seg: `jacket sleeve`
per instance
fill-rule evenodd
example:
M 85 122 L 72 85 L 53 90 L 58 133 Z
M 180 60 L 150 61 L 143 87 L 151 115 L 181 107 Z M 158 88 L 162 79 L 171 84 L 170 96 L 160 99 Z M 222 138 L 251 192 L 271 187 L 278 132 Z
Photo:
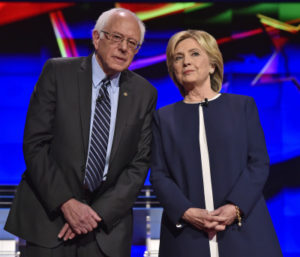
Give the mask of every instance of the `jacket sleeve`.
M 241 209 L 246 218 L 256 203 L 262 196 L 262 192 L 269 173 L 269 159 L 266 147 L 264 135 L 260 122 L 257 108 L 254 99 L 248 96 L 246 105 L 246 109 L 247 145 L 247 149 L 248 155 L 247 160 L 247 165 L 240 175 L 236 183 L 227 197 L 227 201 L 234 203 Z
M 181 217 L 188 208 L 193 207 L 193 205 L 186 197 L 176 183 L 175 183 L 170 174 L 168 168 L 166 164 L 164 151 L 163 146 L 163 140 L 161 134 L 161 130 L 158 112 L 156 112 L 154 116 L 153 129 L 152 157 L 151 168 L 151 174 L 150 179 L 156 193 L 167 215 L 174 224 L 174 225 L 181 221 Z
M 72 194 L 66 184 L 61 170 L 57 163 L 51 150 L 51 146 L 54 135 L 55 128 L 54 125 L 56 106 L 56 89 L 55 68 L 53 60 L 48 60 L 45 65 L 32 94 L 29 106 L 25 125 L 23 147 L 24 156 L 27 169 L 24 174 L 23 177 L 30 185 L 38 196 L 43 205 L 49 213 L 57 210 L 62 203 L 72 197 Z
M 148 106 L 143 123 L 136 153 L 131 161 L 121 173 L 114 184 L 92 203 L 91 207 L 98 213 L 103 220 L 105 229 L 109 232 L 132 207 L 140 190 L 143 185 L 148 172 L 150 159 L 152 134 L 151 126 L 153 115 L 156 106 L 157 96 L 157 92 L 153 90 L 152 96 L 148 103 Z

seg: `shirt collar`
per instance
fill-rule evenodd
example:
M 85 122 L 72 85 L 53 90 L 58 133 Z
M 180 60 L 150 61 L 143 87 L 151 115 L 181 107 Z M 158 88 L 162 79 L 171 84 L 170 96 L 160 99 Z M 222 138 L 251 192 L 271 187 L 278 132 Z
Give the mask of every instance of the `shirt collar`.
M 99 64 L 96 59 L 95 52 L 92 57 L 92 76 L 93 86 L 94 88 L 98 88 L 99 87 L 101 82 L 106 76 L 106 75 Z M 119 81 L 121 73 L 121 71 L 110 78 L 112 90 L 114 91 L 115 90 L 119 87 Z

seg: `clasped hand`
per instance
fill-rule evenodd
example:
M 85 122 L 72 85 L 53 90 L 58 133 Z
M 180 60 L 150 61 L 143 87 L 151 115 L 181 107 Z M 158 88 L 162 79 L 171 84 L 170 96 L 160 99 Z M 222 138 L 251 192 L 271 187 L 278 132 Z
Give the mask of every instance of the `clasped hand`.
M 210 212 L 204 209 L 198 208 L 190 208 L 186 211 L 182 217 L 185 221 L 189 223 L 198 229 L 207 232 L 210 239 L 214 237 L 217 232 L 225 230 L 227 226 L 231 225 L 234 221 L 236 217 L 236 212 L 234 204 L 227 204 L 222 206 L 215 210 Z
M 61 207 L 61 212 L 62 210 L 66 223 L 60 231 L 58 235 L 59 238 L 63 238 L 66 242 L 66 240 L 75 238 L 75 235 L 86 234 L 96 228 L 101 220 L 99 216 L 91 207 L 72 198 L 64 203 Z

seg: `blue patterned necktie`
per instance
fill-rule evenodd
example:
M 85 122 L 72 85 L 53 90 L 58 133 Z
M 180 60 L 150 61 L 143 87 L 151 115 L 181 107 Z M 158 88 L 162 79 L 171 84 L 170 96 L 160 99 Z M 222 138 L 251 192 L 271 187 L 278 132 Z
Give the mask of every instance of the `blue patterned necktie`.
M 98 97 L 96 103 L 92 130 L 89 151 L 86 169 L 84 182 L 88 187 L 91 192 L 98 188 L 101 183 L 103 179 L 103 174 L 105 165 L 106 157 L 108 142 L 110 127 L 111 109 L 110 98 L 107 89 L 108 86 L 110 86 L 110 81 L 107 77 L 101 81 L 102 85 L 99 91 Z

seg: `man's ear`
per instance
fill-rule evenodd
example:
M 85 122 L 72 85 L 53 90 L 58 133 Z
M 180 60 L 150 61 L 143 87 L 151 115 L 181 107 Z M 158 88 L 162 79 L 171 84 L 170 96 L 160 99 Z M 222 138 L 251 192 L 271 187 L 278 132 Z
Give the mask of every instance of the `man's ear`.
M 93 44 L 95 48 L 96 51 L 98 48 L 99 41 L 100 39 L 100 35 L 98 31 L 96 30 L 95 29 L 92 33 Z

